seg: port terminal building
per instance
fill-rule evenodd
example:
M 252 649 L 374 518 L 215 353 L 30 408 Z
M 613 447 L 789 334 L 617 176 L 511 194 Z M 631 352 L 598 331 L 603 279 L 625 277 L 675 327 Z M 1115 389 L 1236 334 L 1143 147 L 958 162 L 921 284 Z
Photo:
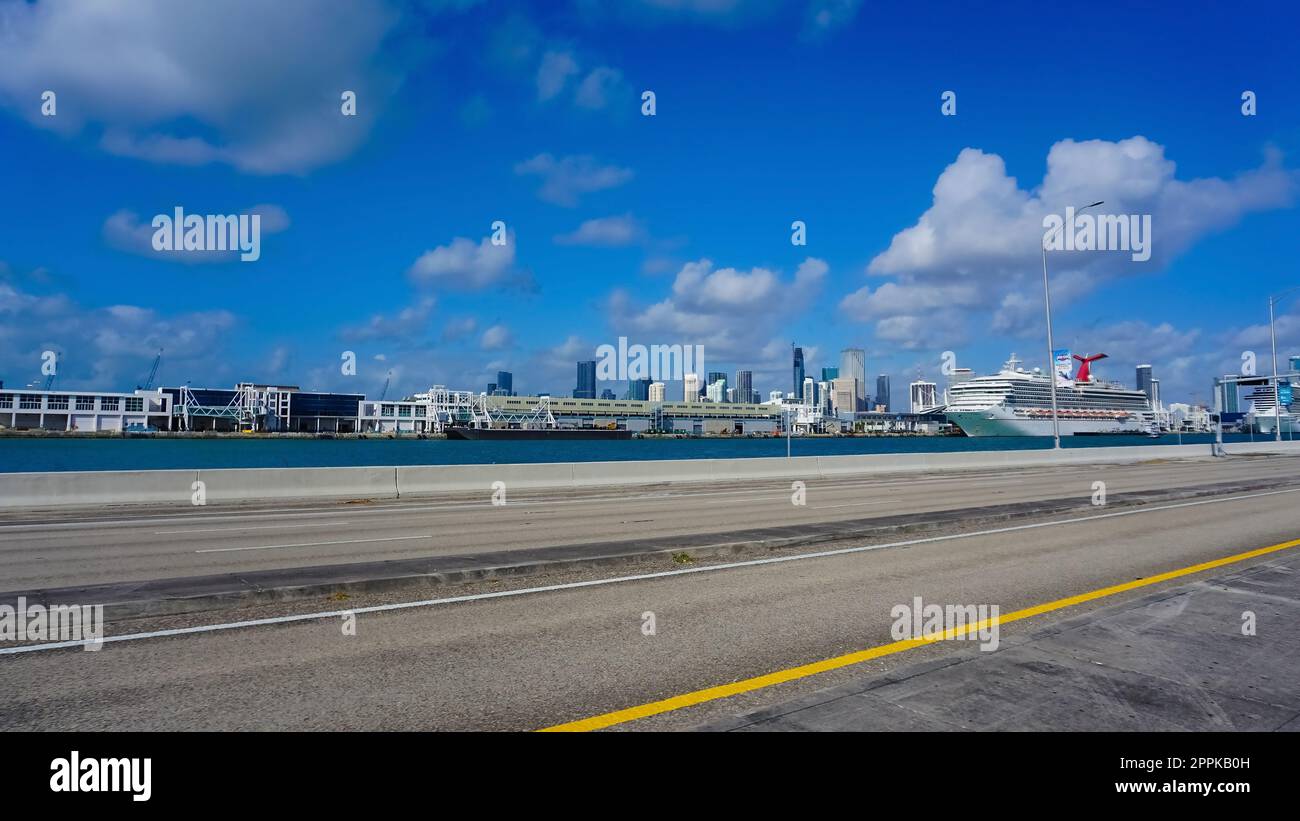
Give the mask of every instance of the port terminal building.
M 130 427 L 168 429 L 171 423 L 172 397 L 163 390 L 138 390 L 128 393 L 121 392 L 46 390 L 0 390 L 0 427 L 18 430 L 41 430 L 92 433 L 125 431 Z
M 263 433 L 420 435 L 436 433 L 452 425 L 471 427 L 617 428 L 635 432 L 687 435 L 773 435 L 791 428 L 794 433 L 935 433 L 944 418 L 936 414 L 828 413 L 818 406 L 776 402 L 761 403 L 687 402 L 477 394 L 435 386 L 427 392 L 398 400 L 369 400 L 362 394 L 304 391 L 297 387 L 245 382 L 230 388 L 167 387 L 129 392 L 0 389 L 0 428 L 92 433 L 136 430 Z

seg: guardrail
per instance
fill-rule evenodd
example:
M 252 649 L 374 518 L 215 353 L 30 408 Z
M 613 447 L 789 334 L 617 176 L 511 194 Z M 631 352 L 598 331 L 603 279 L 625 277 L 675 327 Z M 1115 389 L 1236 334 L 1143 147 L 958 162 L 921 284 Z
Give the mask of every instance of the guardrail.
M 204 504 L 261 500 L 318 499 L 390 499 L 469 491 L 491 491 L 494 482 L 504 482 L 508 489 L 563 488 L 758 479 L 815 479 L 854 475 L 930 472 L 1069 464 L 1131 463 L 1157 459 L 1211 457 L 1210 444 L 1040 450 L 981 451 L 723 459 L 476 465 L 301 468 L 21 473 L 0 474 L 0 509 L 159 503 L 194 503 L 195 494 L 202 492 Z M 1258 442 L 1225 444 L 1228 455 L 1300 453 L 1300 442 Z

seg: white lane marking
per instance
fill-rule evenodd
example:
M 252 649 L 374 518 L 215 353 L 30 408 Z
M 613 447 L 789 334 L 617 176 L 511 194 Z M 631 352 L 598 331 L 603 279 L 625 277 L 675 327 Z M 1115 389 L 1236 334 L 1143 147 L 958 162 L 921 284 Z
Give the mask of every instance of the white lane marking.
M 332 527 L 352 523 L 345 520 L 314 524 L 306 523 L 289 523 L 270 525 L 244 526 L 233 526 L 218 528 L 196 529 L 189 529 L 154 531 L 153 535 L 188 534 L 217 532 L 232 533 L 253 530 L 293 528 L 309 528 Z
M 830 505 L 812 506 L 811 509 L 818 510 L 863 506 L 871 506 L 883 504 L 894 501 L 896 499 L 884 499 L 881 500 L 858 502 Z
M 182 635 L 214 632 L 341 617 L 347 614 L 353 615 L 386 612 L 615 584 L 823 558 L 894 548 L 1086 522 L 1198 506 L 1231 502 L 1300 492 L 1300 488 L 1291 489 L 1141 508 L 1102 514 L 955 534 L 779 557 L 773 557 L 701 567 L 615 577 L 461 596 L 267 618 L 235 622 L 102 637 L 101 643 L 133 641 Z M 94 639 L 0 648 L 0 655 L 4 655 L 83 646 L 96 643 Z
M 219 548 L 195 550 L 194 553 L 213 553 L 300 547 L 385 542 L 411 540 L 432 539 L 431 535 L 421 535 L 416 536 L 342 540 L 306 543 L 283 544 L 239 547 Z

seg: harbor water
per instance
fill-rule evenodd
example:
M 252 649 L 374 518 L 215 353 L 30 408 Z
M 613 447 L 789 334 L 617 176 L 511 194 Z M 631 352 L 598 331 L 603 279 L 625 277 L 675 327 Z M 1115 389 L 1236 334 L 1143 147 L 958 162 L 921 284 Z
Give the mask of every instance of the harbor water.
M 777 437 L 672 439 L 650 438 L 622 441 L 462 441 L 405 439 L 195 438 L 120 439 L 55 437 L 0 437 L 0 473 L 59 471 L 100 471 L 123 470 L 481 464 L 779 457 L 787 455 L 787 439 Z M 1051 448 L 1050 437 L 887 437 L 793 438 L 789 443 L 791 456 L 810 456 L 1035 449 Z M 1061 444 L 1066 448 L 1192 444 L 1213 442 L 1212 434 L 1170 434 L 1155 438 L 1132 435 L 1064 437 Z M 1250 435 L 1238 434 L 1224 436 L 1225 443 L 1251 441 Z

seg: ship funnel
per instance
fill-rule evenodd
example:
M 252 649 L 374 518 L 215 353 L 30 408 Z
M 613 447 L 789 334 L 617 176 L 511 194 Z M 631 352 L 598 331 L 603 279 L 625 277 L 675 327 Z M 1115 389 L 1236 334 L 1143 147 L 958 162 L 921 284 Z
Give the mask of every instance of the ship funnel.
M 1075 381 L 1080 382 L 1087 382 L 1091 380 L 1090 364 L 1095 361 L 1109 357 L 1104 353 L 1085 356 L 1073 355 L 1073 358 L 1080 362 L 1077 373 L 1075 377 Z

